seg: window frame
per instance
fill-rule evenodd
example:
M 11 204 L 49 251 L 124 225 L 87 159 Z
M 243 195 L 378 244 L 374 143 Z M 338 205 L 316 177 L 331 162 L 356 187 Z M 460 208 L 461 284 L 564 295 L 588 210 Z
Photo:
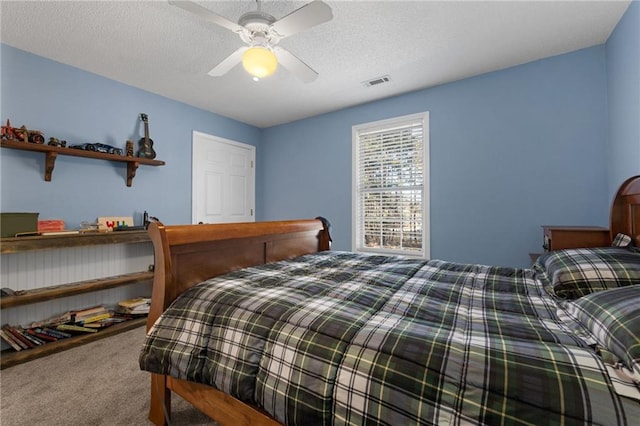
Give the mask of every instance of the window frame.
M 430 202 L 429 177 L 430 173 L 429 154 L 429 111 L 412 114 L 360 124 L 352 126 L 352 250 L 356 252 L 364 252 L 382 254 L 402 255 L 414 257 L 430 258 Z M 360 202 L 359 175 L 360 167 L 359 138 L 361 134 L 387 130 L 414 124 L 419 121 L 422 125 L 422 150 L 423 171 L 422 194 L 422 247 L 421 251 L 411 250 L 380 248 L 372 248 L 364 247 L 363 234 L 363 224 L 359 223 L 360 211 Z

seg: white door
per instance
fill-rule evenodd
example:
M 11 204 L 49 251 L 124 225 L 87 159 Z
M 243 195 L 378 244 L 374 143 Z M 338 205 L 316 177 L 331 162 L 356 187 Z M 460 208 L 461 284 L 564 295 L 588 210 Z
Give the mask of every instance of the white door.
M 255 153 L 255 147 L 248 145 L 194 131 L 192 143 L 192 219 L 193 223 L 221 223 L 254 221 Z

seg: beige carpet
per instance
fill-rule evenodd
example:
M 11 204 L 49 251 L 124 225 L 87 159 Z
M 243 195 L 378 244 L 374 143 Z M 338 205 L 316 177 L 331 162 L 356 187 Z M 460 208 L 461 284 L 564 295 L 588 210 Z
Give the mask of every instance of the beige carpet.
M 145 331 L 143 326 L 123 333 L 0 371 L 0 422 L 1 426 L 36 425 L 152 425 L 147 419 L 149 405 L 149 374 L 138 369 L 138 355 Z M 215 425 L 215 423 L 174 394 L 172 425 Z

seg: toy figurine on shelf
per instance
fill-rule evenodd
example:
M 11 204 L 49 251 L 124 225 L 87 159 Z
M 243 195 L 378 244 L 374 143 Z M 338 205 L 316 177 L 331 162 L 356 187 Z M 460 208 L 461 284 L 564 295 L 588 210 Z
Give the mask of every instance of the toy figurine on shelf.
M 127 140 L 126 143 L 126 156 L 129 157 L 133 157 L 134 155 L 134 145 L 133 141 L 129 140 Z
M 19 137 L 15 130 L 11 125 L 9 119 L 7 119 L 6 125 L 1 127 L 1 137 L 2 139 L 11 140 L 17 140 L 20 138 Z
M 15 128 L 11 126 L 9 118 L 7 120 L 6 125 L 1 127 L 1 138 L 8 140 L 27 141 L 32 143 L 43 144 L 45 140 L 44 136 L 41 131 L 37 130 L 30 130 L 24 125 L 19 128 Z
M 48 143 L 46 143 L 50 146 L 59 147 L 66 147 L 67 142 L 65 141 L 67 140 L 60 140 L 56 138 L 52 137 L 50 137 Z

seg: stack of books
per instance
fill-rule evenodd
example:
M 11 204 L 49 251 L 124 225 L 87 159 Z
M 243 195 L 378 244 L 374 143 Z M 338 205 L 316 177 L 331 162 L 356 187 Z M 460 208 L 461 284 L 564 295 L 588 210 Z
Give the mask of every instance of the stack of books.
M 84 325 L 100 321 L 107 318 L 111 317 L 112 313 L 102 305 L 92 307 L 88 308 L 71 312 L 71 322 L 73 322 L 80 325 Z
M 49 327 L 38 327 L 25 329 L 21 327 L 12 326 L 8 325 L 4 325 L 0 330 L 0 337 L 10 345 L 16 351 L 33 348 L 47 343 L 70 337 L 73 335 L 64 331 Z
M 139 313 L 144 310 L 144 306 L 137 302 L 132 310 L 133 313 L 122 314 L 109 309 L 102 305 L 95 306 L 78 310 L 69 311 L 42 321 L 34 322 L 27 326 L 13 326 L 6 324 L 0 328 L 0 338 L 8 343 L 14 350 L 19 351 L 36 347 L 41 345 L 81 334 L 94 333 L 105 327 L 132 319 Z
M 49 220 L 38 220 L 38 233 L 45 236 L 50 235 L 58 235 L 77 234 L 80 232 L 77 230 L 68 230 L 65 228 L 65 224 L 64 220 L 56 219 Z
M 147 315 L 149 311 L 151 300 L 150 298 L 139 297 L 125 300 L 119 302 L 117 312 L 124 314 L 133 315 Z
M 30 328 L 37 327 L 56 327 L 62 324 L 70 324 L 83 325 L 100 321 L 112 317 L 112 312 L 107 309 L 103 304 L 91 307 L 77 310 L 68 311 L 62 314 L 37 322 L 33 322 L 30 326 Z

